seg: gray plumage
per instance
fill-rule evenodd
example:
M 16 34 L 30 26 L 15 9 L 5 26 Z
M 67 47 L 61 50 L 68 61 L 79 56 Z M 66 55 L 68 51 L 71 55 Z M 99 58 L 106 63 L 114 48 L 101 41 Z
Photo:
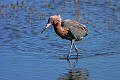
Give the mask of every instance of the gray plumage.
M 76 40 L 74 41 L 79 41 L 80 40 L 84 37 L 87 36 L 88 32 L 88 30 L 85 25 L 81 24 L 78 22 L 70 20 L 65 20 L 60 23 L 62 23 L 61 26 L 69 29 L 70 33 L 72 34 L 74 39 Z

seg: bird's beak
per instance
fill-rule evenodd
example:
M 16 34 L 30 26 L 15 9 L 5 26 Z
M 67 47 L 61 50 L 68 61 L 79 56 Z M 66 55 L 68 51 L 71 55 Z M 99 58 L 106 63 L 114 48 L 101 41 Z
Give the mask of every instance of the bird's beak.
M 49 23 L 48 23 L 45 28 L 40 32 L 42 33 L 43 32 L 53 24 Z

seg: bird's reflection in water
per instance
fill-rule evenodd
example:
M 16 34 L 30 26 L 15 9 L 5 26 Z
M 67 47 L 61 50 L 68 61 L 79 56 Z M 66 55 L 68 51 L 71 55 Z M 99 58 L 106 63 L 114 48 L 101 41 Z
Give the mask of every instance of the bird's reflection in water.
M 60 75 L 60 78 L 59 76 L 57 80 L 88 80 L 88 78 L 89 74 L 87 69 L 83 68 L 76 68 L 77 62 L 78 64 L 78 59 L 74 59 L 76 60 L 67 60 L 69 65 L 70 69 L 69 68 L 67 73 L 62 73 L 64 74 Z

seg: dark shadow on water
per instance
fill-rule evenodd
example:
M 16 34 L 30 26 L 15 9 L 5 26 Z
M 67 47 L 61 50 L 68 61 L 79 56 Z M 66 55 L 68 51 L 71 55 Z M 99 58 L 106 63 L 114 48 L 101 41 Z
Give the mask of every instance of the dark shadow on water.
M 67 61 L 69 66 L 69 70 L 68 68 L 67 72 L 64 73 L 59 76 L 57 80 L 88 80 L 89 74 L 88 70 L 84 68 L 80 68 L 76 66 L 78 62 L 78 59 L 68 59 Z

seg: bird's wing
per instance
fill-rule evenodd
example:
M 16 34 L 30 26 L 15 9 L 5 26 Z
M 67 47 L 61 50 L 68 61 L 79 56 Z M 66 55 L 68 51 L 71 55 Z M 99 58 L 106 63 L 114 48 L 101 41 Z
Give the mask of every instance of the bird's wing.
M 85 26 L 82 24 L 81 24 L 78 22 L 70 20 L 64 20 L 63 22 L 62 20 L 62 25 L 61 23 L 62 27 L 68 28 L 76 39 L 79 39 L 77 40 L 81 39 L 87 35 L 88 31 L 89 30 L 85 27 L 87 26 Z

